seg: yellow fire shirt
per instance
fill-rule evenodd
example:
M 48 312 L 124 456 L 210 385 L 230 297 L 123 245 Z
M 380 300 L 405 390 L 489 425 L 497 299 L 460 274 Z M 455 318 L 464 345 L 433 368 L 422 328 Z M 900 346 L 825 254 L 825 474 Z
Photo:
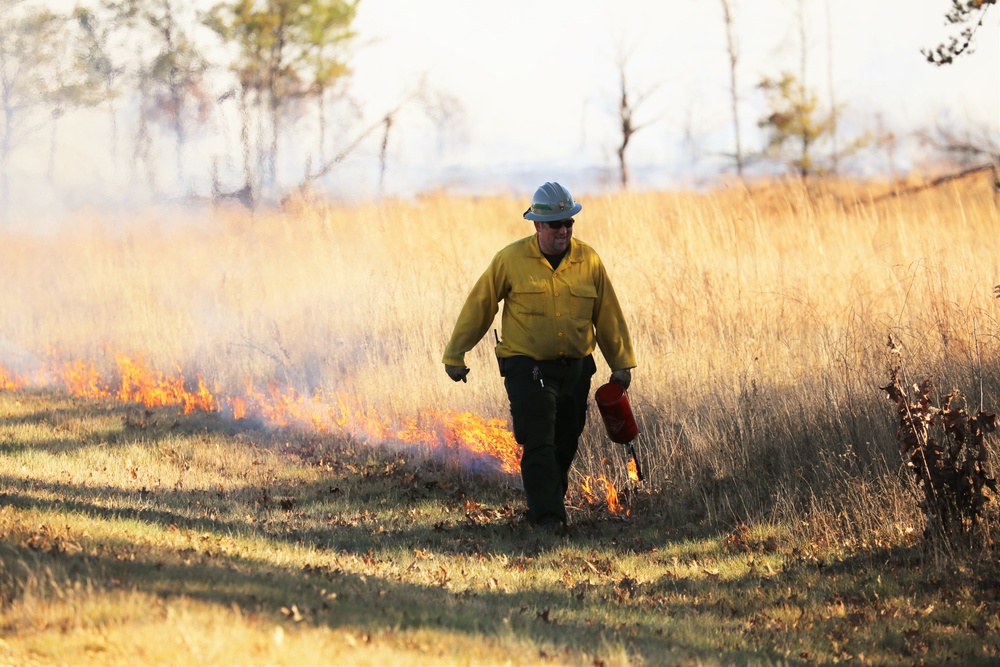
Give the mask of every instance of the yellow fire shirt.
M 498 301 L 505 301 L 501 322 L 502 339 L 496 351 L 501 358 L 523 355 L 539 360 L 555 360 L 563 357 L 581 358 L 594 351 L 596 342 L 612 370 L 636 367 L 636 362 L 624 316 L 608 275 L 597 253 L 585 243 L 572 238 L 569 251 L 554 271 L 542 254 L 536 234 L 515 242 L 498 252 L 469 295 L 461 311 L 443 358 L 444 364 L 464 366 L 464 355 L 480 341 L 490 327 L 498 310 Z

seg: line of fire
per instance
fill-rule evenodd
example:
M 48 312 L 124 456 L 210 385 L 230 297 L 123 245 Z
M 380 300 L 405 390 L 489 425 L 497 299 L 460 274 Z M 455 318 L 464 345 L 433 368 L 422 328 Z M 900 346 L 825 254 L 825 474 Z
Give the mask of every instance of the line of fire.
M 93 364 L 81 359 L 61 360 L 58 354 L 50 351 L 40 369 L 28 377 L 0 366 L 0 391 L 16 391 L 29 387 L 61 387 L 72 397 L 112 399 L 149 408 L 176 407 L 185 415 L 197 412 L 218 413 L 240 420 L 252 417 L 273 428 L 306 427 L 321 433 L 345 433 L 370 443 L 399 444 L 435 449 L 441 447 L 494 461 L 503 475 L 519 473 L 520 448 L 503 419 L 485 419 L 472 413 L 430 409 L 422 411 L 420 418 L 410 418 L 399 424 L 388 423 L 364 408 L 359 401 L 343 392 L 319 392 L 307 397 L 293 387 L 277 382 L 269 382 L 265 390 L 258 389 L 250 379 L 245 382 L 245 393 L 241 396 L 226 396 L 208 388 L 199 375 L 189 382 L 181 371 L 174 376 L 150 368 L 143 360 L 116 353 L 117 377 L 103 376 Z M 584 476 L 579 491 L 587 505 L 604 505 L 612 515 L 627 515 L 630 511 L 622 505 L 615 485 L 603 474 L 596 476 Z M 634 482 L 642 479 L 633 457 L 627 464 L 628 478 Z

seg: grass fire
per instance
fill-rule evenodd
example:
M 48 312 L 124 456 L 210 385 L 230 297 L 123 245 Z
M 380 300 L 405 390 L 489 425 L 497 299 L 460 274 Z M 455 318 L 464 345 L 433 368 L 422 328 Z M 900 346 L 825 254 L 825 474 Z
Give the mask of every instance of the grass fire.
M 991 180 L 983 175 L 880 200 L 896 186 L 876 183 L 773 183 L 696 193 L 629 192 L 588 197 L 573 234 L 600 250 L 628 317 L 638 360 L 628 395 L 640 435 L 626 443 L 611 442 L 593 401 L 570 480 L 570 533 L 546 533 L 522 522 L 519 456 L 490 339 L 466 354 L 470 382 L 454 384 L 441 370 L 440 355 L 466 291 L 499 246 L 526 235 L 519 199 L 432 194 L 415 200 L 350 205 L 293 198 L 275 211 L 119 216 L 78 212 L 51 234 L 14 220 L 0 234 L 0 664 L 470 664 L 989 663 L 1000 658 L 1000 584 L 995 431 L 971 429 L 1000 405 L 999 209 Z M 976 514 L 962 520 L 961 540 L 932 537 L 923 507 L 937 498 L 931 473 L 914 482 L 922 451 L 948 454 L 957 436 L 976 466 Z M 598 354 L 594 389 L 610 371 Z M 473 219 L 477 233 L 455 237 Z
M 238 396 L 227 396 L 209 390 L 199 375 L 189 382 L 180 368 L 175 376 L 151 369 L 144 361 L 118 353 L 114 354 L 117 371 L 113 377 L 102 377 L 93 364 L 80 359 L 61 361 L 58 354 L 52 352 L 34 379 L 15 374 L 0 366 L 1 388 L 11 390 L 51 383 L 76 398 L 110 398 L 151 408 L 176 407 L 185 415 L 198 411 L 209 413 L 225 412 L 236 420 L 258 419 L 271 428 L 308 427 L 320 433 L 333 432 L 378 445 L 405 445 L 430 450 L 441 448 L 457 453 L 462 452 L 491 459 L 502 473 L 515 474 L 519 472 L 520 450 L 504 420 L 483 418 L 469 412 L 458 413 L 448 410 L 422 409 L 419 415 L 394 424 L 380 418 L 374 410 L 367 410 L 354 398 L 342 392 L 304 396 L 294 388 L 277 382 L 269 382 L 266 390 L 257 390 L 249 378 L 245 383 L 245 394 Z M 614 515 L 622 511 L 614 485 L 601 475 L 592 491 L 589 477 L 585 478 L 581 489 L 583 497 L 590 504 L 604 504 Z M 635 463 L 629 460 L 629 479 L 639 481 L 634 475 Z

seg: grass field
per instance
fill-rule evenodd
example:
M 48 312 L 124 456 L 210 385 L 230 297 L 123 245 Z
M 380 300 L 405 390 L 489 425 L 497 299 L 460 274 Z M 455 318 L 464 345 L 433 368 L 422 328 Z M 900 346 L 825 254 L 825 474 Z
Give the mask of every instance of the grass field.
M 280 213 L 118 217 L 84 212 L 69 222 L 15 224 L 0 233 L 0 522 L 0 664 L 742 664 L 995 662 L 1000 659 L 1000 608 L 996 501 L 987 506 L 975 552 L 923 541 L 921 510 L 898 450 L 893 409 L 880 389 L 897 363 L 910 383 L 931 376 L 942 392 L 961 389 L 971 412 L 1000 403 L 1000 301 L 1000 212 L 987 179 L 871 203 L 879 188 L 844 184 L 809 193 L 797 184 L 725 189 L 710 193 L 637 193 L 586 198 L 575 233 L 602 254 L 627 313 L 639 360 L 629 395 L 643 431 L 636 443 L 647 481 L 629 482 L 622 449 L 609 443 L 594 412 L 571 481 L 571 536 L 554 538 L 520 524 L 520 483 L 491 455 L 477 454 L 453 420 L 478 418 L 491 441 L 505 442 L 506 405 L 489 338 L 470 354 L 470 384 L 452 384 L 439 358 L 465 293 L 499 247 L 528 233 L 517 198 L 466 199 L 442 196 L 354 207 L 299 201 Z M 122 393 L 126 356 L 151 373 L 212 394 L 215 408 L 146 407 Z M 594 486 L 601 475 L 616 488 L 621 509 Z

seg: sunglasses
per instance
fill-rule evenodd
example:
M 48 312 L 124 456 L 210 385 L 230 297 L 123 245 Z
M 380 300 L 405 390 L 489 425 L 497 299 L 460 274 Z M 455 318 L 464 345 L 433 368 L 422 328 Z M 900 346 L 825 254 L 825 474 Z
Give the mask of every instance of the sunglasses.
M 573 227 L 575 220 L 571 218 L 563 220 L 547 222 L 545 223 L 550 229 L 554 230 L 558 230 L 564 227 L 568 228 L 568 229 Z

